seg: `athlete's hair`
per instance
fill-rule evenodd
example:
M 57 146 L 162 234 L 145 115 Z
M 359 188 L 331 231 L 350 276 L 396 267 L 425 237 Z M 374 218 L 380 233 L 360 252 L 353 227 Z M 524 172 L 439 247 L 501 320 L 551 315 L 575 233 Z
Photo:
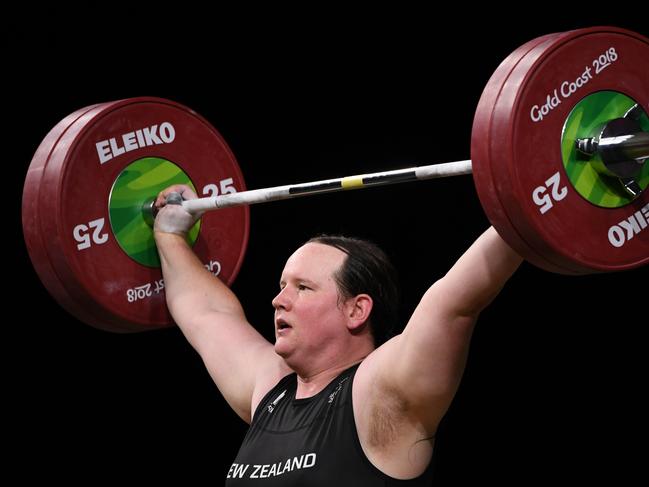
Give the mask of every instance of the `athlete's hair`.
M 379 346 L 394 335 L 398 318 L 399 298 L 399 293 L 397 272 L 384 251 L 372 242 L 357 238 L 335 235 L 320 235 L 310 239 L 307 243 L 318 243 L 334 247 L 344 252 L 347 256 L 345 260 L 334 276 L 341 298 L 349 298 L 364 293 L 369 295 L 373 301 L 373 307 L 368 320 L 375 347 Z

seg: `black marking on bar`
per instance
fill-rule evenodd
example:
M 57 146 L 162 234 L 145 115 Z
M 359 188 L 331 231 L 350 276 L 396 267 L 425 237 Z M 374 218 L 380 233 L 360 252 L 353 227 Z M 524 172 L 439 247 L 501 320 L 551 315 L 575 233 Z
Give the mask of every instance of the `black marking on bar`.
M 366 177 L 362 179 L 364 185 L 381 184 L 404 182 L 417 180 L 416 171 L 412 170 L 414 171 L 394 174 L 386 174 Z
M 298 194 L 324 191 L 334 189 L 338 189 L 342 188 L 342 182 L 339 180 L 325 183 L 318 183 L 295 186 L 289 188 L 289 194 Z

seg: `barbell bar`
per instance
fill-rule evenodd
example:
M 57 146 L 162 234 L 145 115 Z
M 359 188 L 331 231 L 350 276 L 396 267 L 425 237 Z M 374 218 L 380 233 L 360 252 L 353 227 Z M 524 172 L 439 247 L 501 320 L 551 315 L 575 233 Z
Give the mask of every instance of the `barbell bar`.
M 290 185 L 285 185 L 188 200 L 177 202 L 186 210 L 191 213 L 227 208 L 232 206 L 247 205 L 290 199 L 298 197 L 371 187 L 376 186 L 470 174 L 472 173 L 471 160 L 458 161 L 364 174 Z M 605 169 L 596 169 L 603 174 L 625 180 L 635 177 L 641 173 L 643 165 L 649 157 L 649 133 L 637 132 L 618 136 L 584 139 L 577 139 L 576 144 L 578 149 L 590 157 L 598 156 L 607 160 Z M 622 186 L 629 192 L 632 198 L 636 198 L 641 191 L 631 191 L 626 182 L 621 181 Z M 154 214 L 153 200 L 148 202 L 142 210 Z M 638 188 L 637 183 L 633 186 Z
M 242 205 L 249 205 L 289 199 L 305 196 L 327 193 L 421 180 L 471 174 L 471 160 L 450 162 L 395 170 L 363 174 L 296 184 L 271 187 L 182 201 L 180 203 L 188 212 L 193 213 Z M 152 202 L 148 202 L 143 211 L 153 212 Z

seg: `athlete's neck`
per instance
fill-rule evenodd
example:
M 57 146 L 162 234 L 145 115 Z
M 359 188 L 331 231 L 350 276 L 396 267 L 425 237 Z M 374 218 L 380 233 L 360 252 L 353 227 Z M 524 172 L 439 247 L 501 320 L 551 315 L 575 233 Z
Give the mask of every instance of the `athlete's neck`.
M 363 356 L 345 363 L 337 364 L 335 366 L 321 370 L 312 372 L 308 375 L 302 375 L 298 372 L 297 381 L 296 399 L 302 399 L 312 397 L 321 391 L 336 377 L 345 370 L 362 361 L 365 357 Z

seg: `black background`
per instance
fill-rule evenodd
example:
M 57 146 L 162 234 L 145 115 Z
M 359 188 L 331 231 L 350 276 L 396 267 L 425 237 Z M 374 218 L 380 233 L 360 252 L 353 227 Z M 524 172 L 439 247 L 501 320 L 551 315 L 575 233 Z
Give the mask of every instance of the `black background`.
M 579 7 L 526 7 L 499 20 L 491 10 L 447 12 L 386 8 L 353 13 L 341 7 L 311 11 L 252 7 L 246 12 L 172 12 L 165 17 L 97 12 L 77 21 L 67 12 L 51 11 L 36 21 L 28 16 L 10 21 L 4 33 L 6 97 L 5 168 L 10 168 L 11 224 L 6 240 L 13 244 L 6 263 L 5 366 L 5 422 L 13 466 L 27 479 L 38 476 L 71 481 L 205 479 L 220 486 L 247 427 L 230 411 L 195 354 L 177 329 L 130 335 L 111 334 L 88 327 L 60 309 L 37 279 L 25 250 L 20 224 L 20 198 L 26 170 L 35 149 L 51 127 L 74 110 L 95 103 L 142 95 L 165 97 L 187 105 L 208 119 L 228 141 L 251 188 L 469 158 L 470 131 L 475 107 L 488 78 L 505 56 L 528 40 L 544 34 L 594 25 L 616 25 L 647 34 L 646 15 L 590 13 Z M 435 455 L 436 485 L 457 485 L 476 480 L 521 485 L 533 480 L 582 482 L 646 477 L 645 328 L 647 324 L 647 268 L 614 275 L 568 277 L 545 272 L 525 263 L 479 322 L 462 386 L 439 431 Z M 345 233 L 373 239 L 388 251 L 400 271 L 404 300 L 401 314 L 405 321 L 428 285 L 441 276 L 488 225 L 469 176 L 252 206 L 251 237 L 246 259 L 234 286 L 251 320 L 265 335 L 272 333 L 272 301 L 284 261 L 295 247 L 316 232 Z

